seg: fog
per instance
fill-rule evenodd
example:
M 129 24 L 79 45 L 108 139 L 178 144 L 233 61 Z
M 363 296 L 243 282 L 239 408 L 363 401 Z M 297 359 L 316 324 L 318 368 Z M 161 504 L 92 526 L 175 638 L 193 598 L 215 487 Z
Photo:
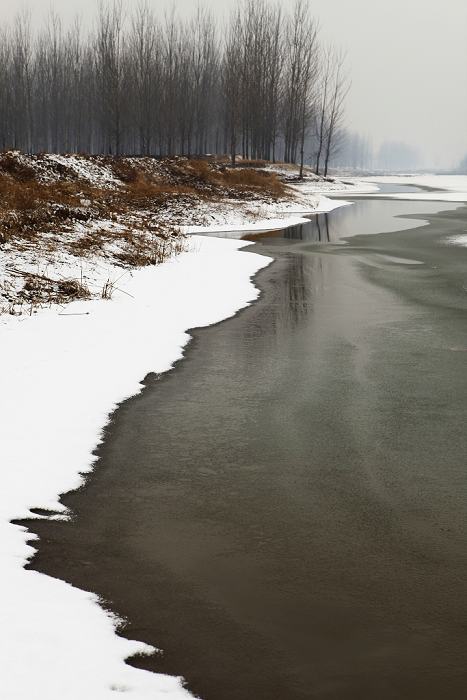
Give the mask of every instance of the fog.
M 442 3 L 437 0 L 393 0 L 387 2 L 369 0 L 313 0 L 310 4 L 321 25 L 321 34 L 324 41 L 340 46 L 346 51 L 348 70 L 352 85 L 347 102 L 347 127 L 370 138 L 376 151 L 384 141 L 403 142 L 420 153 L 421 165 L 432 168 L 446 168 L 457 164 L 467 152 L 467 2 L 463 0 L 446 0 Z M 60 0 L 54 6 L 66 20 L 70 20 L 78 13 L 87 24 L 91 22 L 98 6 L 97 0 Z M 47 15 L 51 6 L 50 0 L 35 0 L 22 5 L 30 8 L 35 22 L 40 23 Z M 206 0 L 205 4 L 220 18 L 236 4 L 236 0 Z M 9 0 L 0 0 L 0 8 L 3 21 L 11 19 L 19 7 Z M 189 14 L 196 4 L 191 0 L 178 0 L 176 4 L 181 14 Z M 169 5 L 159 0 L 151 0 L 151 5 L 162 10 Z M 129 12 L 138 0 L 123 0 L 123 6 Z M 291 6 L 294 0 L 280 0 L 284 7 Z

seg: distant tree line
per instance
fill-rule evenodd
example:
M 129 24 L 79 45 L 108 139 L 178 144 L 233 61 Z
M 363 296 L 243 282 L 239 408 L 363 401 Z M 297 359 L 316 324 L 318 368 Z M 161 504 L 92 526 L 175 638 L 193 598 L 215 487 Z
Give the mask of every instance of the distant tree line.
M 78 20 L 66 28 L 58 15 L 52 11 L 44 27 L 35 32 L 27 10 L 18 14 L 12 26 L 0 31 L 0 147 L 33 152 L 74 152 L 108 154 L 163 155 L 228 154 L 234 163 L 237 153 L 244 158 L 314 164 L 315 169 L 326 173 L 340 143 L 347 85 L 343 57 L 337 51 L 321 46 L 317 21 L 312 17 L 307 0 L 298 0 L 290 13 L 263 0 L 243 0 L 225 26 L 219 27 L 209 12 L 200 6 L 189 20 L 180 19 L 174 10 L 158 16 L 147 2 L 141 2 L 130 18 L 123 14 L 121 2 L 100 5 L 93 32 L 85 32 Z
M 465 155 L 462 159 L 457 168 L 456 171 L 462 174 L 467 174 L 467 155 Z
M 390 172 L 399 171 L 412 171 L 419 167 L 421 158 L 420 154 L 416 148 L 404 142 L 398 141 L 387 141 L 382 144 L 376 157 L 376 164 L 379 169 Z
M 374 149 L 370 140 L 365 136 L 355 132 L 344 129 L 341 132 L 338 153 L 331 160 L 331 166 L 339 170 L 346 169 L 353 171 L 394 173 L 395 172 L 412 172 L 421 167 L 421 156 L 418 149 L 402 141 L 383 141 L 378 148 Z M 458 167 L 457 172 L 467 171 L 467 156 Z
M 353 171 L 367 171 L 375 167 L 375 156 L 372 144 L 368 137 L 353 131 L 343 129 L 340 136 L 339 149 L 331 159 L 331 166 L 342 169 L 343 168 L 349 169 Z

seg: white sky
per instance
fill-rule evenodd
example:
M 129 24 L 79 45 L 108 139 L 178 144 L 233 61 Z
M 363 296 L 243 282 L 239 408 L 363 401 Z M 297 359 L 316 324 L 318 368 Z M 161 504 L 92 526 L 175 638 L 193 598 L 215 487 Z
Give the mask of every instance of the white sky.
M 441 167 L 456 164 L 467 151 L 467 0 L 330 0 L 310 0 L 310 6 L 320 20 L 323 39 L 345 48 L 352 85 L 347 107 L 349 127 L 369 136 L 376 148 L 384 140 L 401 140 L 419 148 L 427 165 Z M 25 0 L 37 19 L 46 14 L 51 4 L 65 17 L 70 18 L 79 12 L 86 20 L 95 14 L 98 2 L 93 0 Z M 236 0 L 204 0 L 220 17 L 236 4 Z M 4 20 L 13 16 L 21 4 L 7 0 L 0 0 L 1 15 Z M 176 4 L 182 13 L 189 13 L 195 5 L 194 0 L 178 0 Z M 163 9 L 168 4 L 163 0 L 151 0 L 154 7 Z M 122 0 L 128 10 L 136 4 L 137 0 Z M 278 0 L 284 7 L 291 6 L 294 0 Z

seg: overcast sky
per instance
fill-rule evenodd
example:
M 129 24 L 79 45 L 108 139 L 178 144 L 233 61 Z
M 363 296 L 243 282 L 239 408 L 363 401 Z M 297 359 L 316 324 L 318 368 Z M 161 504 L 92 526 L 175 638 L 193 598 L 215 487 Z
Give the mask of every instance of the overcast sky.
M 337 0 L 310 0 L 310 5 L 321 24 L 323 39 L 345 49 L 352 86 L 347 105 L 347 120 L 350 127 L 371 138 L 376 149 L 383 140 L 405 141 L 421 150 L 426 165 L 441 167 L 456 164 L 467 151 L 467 0 Z M 98 0 L 31 0 L 22 4 L 31 7 L 36 19 L 46 15 L 51 4 L 67 19 L 78 13 L 88 19 L 95 14 Z M 206 0 L 204 4 L 209 6 L 220 16 L 236 4 L 236 0 Z M 6 19 L 13 16 L 20 4 L 11 0 L 0 0 L 1 16 Z M 183 14 L 189 13 L 196 3 L 192 0 L 179 0 L 175 3 Z M 161 0 L 151 0 L 154 8 L 163 8 L 168 4 Z M 125 8 L 131 9 L 138 0 L 123 0 Z M 284 7 L 292 6 L 294 0 L 279 0 Z

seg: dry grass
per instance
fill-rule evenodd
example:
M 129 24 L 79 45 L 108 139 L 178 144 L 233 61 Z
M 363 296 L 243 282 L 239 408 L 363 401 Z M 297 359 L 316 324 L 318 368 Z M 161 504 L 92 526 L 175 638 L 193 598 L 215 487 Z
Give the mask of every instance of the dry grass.
M 83 180 L 64 164 L 53 161 L 45 161 L 43 157 L 28 157 L 33 164 L 47 168 L 55 179 L 48 181 L 40 178 L 40 168 L 34 169 L 19 153 L 0 154 L 0 243 L 14 237 L 33 238 L 38 231 L 50 231 L 78 221 L 84 222 L 103 217 L 111 218 L 145 209 L 154 213 L 170 204 L 173 200 L 185 197 L 216 201 L 225 197 L 241 199 L 255 198 L 278 199 L 286 194 L 286 186 L 276 174 L 255 168 L 261 161 L 245 162 L 246 167 L 229 167 L 219 159 L 168 158 L 164 160 L 127 158 L 88 158 L 89 162 L 107 166 L 117 181 L 116 187 L 98 187 Z
M 200 199 L 215 202 L 225 198 L 266 200 L 280 198 L 286 194 L 287 188 L 277 175 L 257 168 L 264 164 L 260 161 L 247 161 L 232 169 L 223 158 L 115 158 L 99 156 L 83 158 L 92 166 L 90 170 L 107 173 L 106 179 L 86 179 L 81 170 L 46 156 L 25 156 L 12 152 L 0 154 L 0 244 L 14 243 L 18 250 L 25 246 L 41 245 L 41 251 L 66 250 L 78 258 L 97 254 L 127 267 L 156 264 L 185 248 L 185 239 L 177 228 L 168 224 L 156 224 L 158 213 L 174 204 L 175 210 L 193 205 Z M 24 300 L 41 299 L 81 298 L 82 289 L 47 279 L 31 279 L 24 284 Z M 97 225 L 103 219 L 111 222 L 104 226 Z
M 120 194 L 120 202 L 128 205 L 131 207 L 158 207 L 172 197 L 178 197 L 181 195 L 195 195 L 197 191 L 193 188 L 182 184 L 173 184 L 159 180 L 144 172 L 137 172 L 134 178 L 130 181 L 126 182 Z
M 119 158 L 116 158 L 111 160 L 109 164 L 114 176 L 123 183 L 128 184 L 133 182 L 137 180 L 138 176 L 138 169 L 134 166 L 123 159 Z
M 182 252 L 185 248 L 185 239 L 178 234 L 168 235 L 158 235 L 153 233 L 148 235 L 134 236 L 129 240 L 125 250 L 115 255 L 117 259 L 126 266 L 137 267 L 159 264 L 173 255 Z
M 78 257 L 85 257 L 91 255 L 102 253 L 107 243 L 111 243 L 114 239 L 113 233 L 105 229 L 90 229 L 66 245 L 69 252 Z
M 286 186 L 275 173 L 256 169 L 247 162 L 247 167 L 228 167 L 223 161 L 200 159 L 187 159 L 177 158 L 164 163 L 168 178 L 178 187 L 185 186 L 198 196 L 205 198 L 211 198 L 215 201 L 222 197 L 227 197 L 241 199 L 256 198 L 277 199 L 287 194 Z M 263 165 L 263 161 L 258 161 L 259 165 Z
M 8 175 L 18 182 L 29 182 L 35 179 L 36 174 L 34 169 L 22 160 L 14 153 L 5 152 L 0 160 L 0 169 L 3 173 Z
M 97 198 L 95 190 L 91 192 L 89 187 L 77 186 L 67 182 L 44 183 L 34 179 L 23 180 L 6 174 L 0 174 L 0 243 L 4 243 L 13 238 L 33 239 L 36 234 L 54 230 L 59 226 L 76 221 L 89 221 L 93 214 L 80 204 L 84 197 L 92 197 L 95 202 Z
M 16 269 L 8 269 L 9 274 L 25 279 L 22 289 L 18 293 L 18 303 L 28 305 L 32 308 L 56 303 L 60 304 L 79 299 L 85 299 L 90 298 L 91 294 L 89 290 L 83 282 L 75 279 L 60 279 L 52 278 L 44 274 L 37 274 Z
M 263 168 L 267 165 L 267 161 L 263 160 L 243 159 L 239 161 L 238 162 L 236 167 L 242 167 L 259 168 Z
M 226 158 L 118 158 L 99 156 L 75 156 L 69 160 L 53 158 L 47 155 L 24 156 L 16 152 L 0 153 L 0 252 L 5 251 L 4 260 L 13 259 L 17 268 L 7 267 L 0 283 L 0 312 L 17 313 L 33 313 L 38 307 L 96 296 L 111 298 L 120 277 L 97 284 L 89 281 L 90 289 L 83 282 L 83 258 L 89 266 L 118 265 L 124 275 L 128 269 L 158 264 L 185 250 L 187 239 L 176 226 L 164 222 L 200 203 L 214 203 L 229 199 L 263 201 L 275 200 L 287 195 L 287 187 L 276 174 L 261 169 L 262 161 L 245 161 L 233 168 Z M 75 259 L 80 274 L 74 278 Z M 59 269 L 66 270 L 60 279 Z M 53 277 L 49 276 L 48 270 L 54 270 Z
M 246 194 L 254 192 L 258 194 L 264 194 L 268 195 L 272 198 L 278 198 L 283 197 L 286 193 L 286 187 L 276 174 L 264 171 L 253 169 L 239 169 L 226 169 L 223 173 L 223 180 L 225 186 Z

